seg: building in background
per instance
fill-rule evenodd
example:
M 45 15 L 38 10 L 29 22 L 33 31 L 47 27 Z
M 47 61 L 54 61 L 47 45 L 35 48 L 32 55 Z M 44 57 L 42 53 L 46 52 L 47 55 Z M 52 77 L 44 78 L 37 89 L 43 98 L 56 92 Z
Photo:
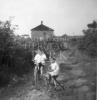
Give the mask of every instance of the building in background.
M 27 34 L 22 35 L 20 36 L 24 38 L 27 39 L 25 38 L 29 38 L 31 37 Z
M 43 21 L 41 21 L 41 24 L 36 27 L 32 29 L 31 30 L 31 38 L 33 39 L 37 39 L 42 40 L 50 38 L 54 36 L 54 30 L 43 24 Z

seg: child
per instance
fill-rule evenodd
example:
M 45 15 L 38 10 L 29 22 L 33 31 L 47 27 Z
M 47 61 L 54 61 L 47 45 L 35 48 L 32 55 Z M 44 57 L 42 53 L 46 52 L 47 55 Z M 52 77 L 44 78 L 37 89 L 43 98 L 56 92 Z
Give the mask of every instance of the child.
M 39 50 L 38 51 L 36 55 L 35 54 L 34 60 L 37 65 L 39 65 L 39 68 L 41 72 L 41 76 L 43 73 L 43 68 L 45 64 L 45 61 L 47 58 L 43 51 Z
M 54 83 L 55 87 L 56 85 L 56 78 L 58 77 L 59 73 L 59 66 L 55 59 L 56 58 L 51 58 L 50 61 L 51 65 L 50 63 L 50 71 L 48 72 L 49 76 L 49 78 L 50 80 L 52 76 Z

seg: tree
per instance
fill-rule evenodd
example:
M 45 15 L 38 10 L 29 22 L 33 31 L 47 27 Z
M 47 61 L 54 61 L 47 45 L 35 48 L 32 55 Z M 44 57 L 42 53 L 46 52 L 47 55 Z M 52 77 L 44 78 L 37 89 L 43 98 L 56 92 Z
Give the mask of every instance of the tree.
M 79 45 L 79 49 L 83 51 L 85 51 L 85 53 L 86 53 L 92 57 L 97 57 L 97 22 L 96 21 L 92 21 L 94 22 L 87 25 L 88 29 L 87 30 L 83 30 L 84 36 L 81 40 Z

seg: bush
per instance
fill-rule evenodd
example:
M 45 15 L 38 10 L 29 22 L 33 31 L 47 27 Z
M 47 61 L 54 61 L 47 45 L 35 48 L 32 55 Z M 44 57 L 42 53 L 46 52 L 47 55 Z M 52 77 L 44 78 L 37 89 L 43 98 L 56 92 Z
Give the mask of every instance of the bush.
M 27 74 L 30 70 L 31 72 L 31 68 L 33 67 L 31 63 L 32 56 L 31 55 L 31 51 L 29 51 L 28 47 L 26 48 L 23 46 L 24 40 L 21 38 L 14 35 L 14 29 L 11 28 L 11 24 L 10 21 L 5 21 L 7 22 L 0 22 L 0 86 L 2 86 L 6 84 L 8 84 L 12 77 L 12 75 L 15 76 L 13 75 L 22 76 L 23 74 Z
M 8 84 L 10 80 L 10 76 L 8 66 L 4 65 L 1 66 L 2 69 L 0 71 L 0 87 Z

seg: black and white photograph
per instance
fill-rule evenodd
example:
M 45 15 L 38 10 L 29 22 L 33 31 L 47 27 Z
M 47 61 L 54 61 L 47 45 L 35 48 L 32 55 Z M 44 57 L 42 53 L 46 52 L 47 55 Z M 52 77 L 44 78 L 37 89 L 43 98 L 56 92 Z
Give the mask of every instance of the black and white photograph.
M 97 55 L 97 0 L 0 0 L 0 100 L 96 100 L 97 96 Z

